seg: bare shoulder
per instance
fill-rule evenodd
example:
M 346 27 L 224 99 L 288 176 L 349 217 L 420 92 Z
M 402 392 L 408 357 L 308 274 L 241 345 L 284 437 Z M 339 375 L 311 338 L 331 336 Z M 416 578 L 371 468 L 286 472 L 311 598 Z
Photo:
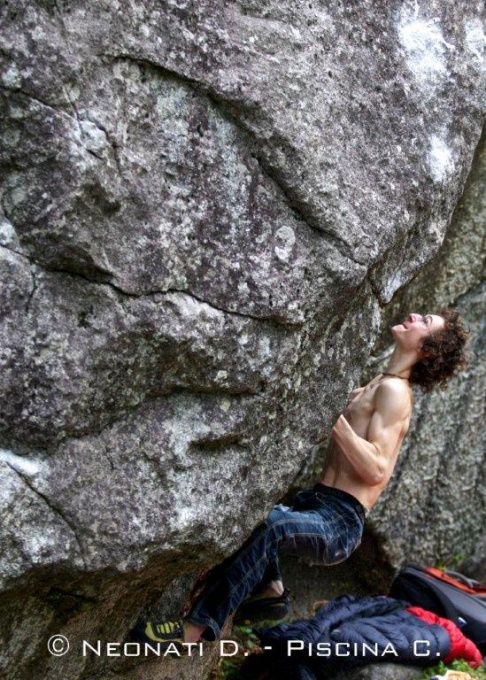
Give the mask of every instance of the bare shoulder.
M 413 394 L 410 384 L 406 381 L 399 378 L 390 378 L 381 382 L 377 387 L 375 393 L 375 403 L 377 409 L 381 410 L 394 411 L 397 415 L 400 413 L 404 415 L 409 412 L 412 404 Z
M 411 391 L 410 383 L 406 380 L 396 377 L 387 377 L 386 379 L 381 381 L 378 385 L 376 391 L 385 394 L 403 394 L 408 395 Z

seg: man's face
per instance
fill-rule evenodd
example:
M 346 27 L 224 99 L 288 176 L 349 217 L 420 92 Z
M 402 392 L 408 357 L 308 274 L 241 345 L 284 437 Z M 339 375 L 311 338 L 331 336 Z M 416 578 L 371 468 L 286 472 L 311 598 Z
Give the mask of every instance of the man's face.
M 442 316 L 431 314 L 423 315 L 415 313 L 410 313 L 403 323 L 397 325 L 392 327 L 392 332 L 395 340 L 402 348 L 419 350 L 424 339 L 434 333 L 445 327 L 445 321 Z

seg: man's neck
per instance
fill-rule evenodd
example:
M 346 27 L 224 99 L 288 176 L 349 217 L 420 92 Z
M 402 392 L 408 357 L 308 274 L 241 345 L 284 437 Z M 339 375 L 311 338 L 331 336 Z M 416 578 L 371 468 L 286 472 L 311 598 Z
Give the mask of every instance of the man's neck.
M 405 379 L 409 379 L 413 365 L 416 363 L 417 359 L 416 353 L 405 352 L 401 351 L 399 347 L 395 346 L 387 366 L 385 372 Z

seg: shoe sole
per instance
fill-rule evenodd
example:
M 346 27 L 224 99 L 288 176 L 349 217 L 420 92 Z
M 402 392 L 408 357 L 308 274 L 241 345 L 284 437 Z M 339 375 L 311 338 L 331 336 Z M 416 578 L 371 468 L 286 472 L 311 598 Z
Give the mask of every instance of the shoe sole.
M 277 603 L 273 606 L 268 603 L 262 603 L 262 606 L 258 612 L 257 601 L 251 603 L 253 611 L 247 612 L 244 611 L 238 612 L 234 619 L 235 625 L 248 625 L 254 623 L 275 625 L 279 622 L 283 621 L 288 615 L 290 610 L 290 605 L 288 602 L 284 603 Z

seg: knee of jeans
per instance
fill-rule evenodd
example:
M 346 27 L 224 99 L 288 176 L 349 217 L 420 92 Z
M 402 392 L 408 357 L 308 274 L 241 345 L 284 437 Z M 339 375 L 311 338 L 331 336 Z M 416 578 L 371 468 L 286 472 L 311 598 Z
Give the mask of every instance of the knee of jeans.
M 267 517 L 265 524 L 270 527 L 277 522 L 280 521 L 286 517 L 286 511 L 288 511 L 288 507 L 283 505 L 276 505 L 270 512 Z
M 361 541 L 347 541 L 337 540 L 330 544 L 325 551 L 324 559 L 323 560 L 325 564 L 330 565 L 340 564 L 349 558 L 354 551 L 359 547 Z

